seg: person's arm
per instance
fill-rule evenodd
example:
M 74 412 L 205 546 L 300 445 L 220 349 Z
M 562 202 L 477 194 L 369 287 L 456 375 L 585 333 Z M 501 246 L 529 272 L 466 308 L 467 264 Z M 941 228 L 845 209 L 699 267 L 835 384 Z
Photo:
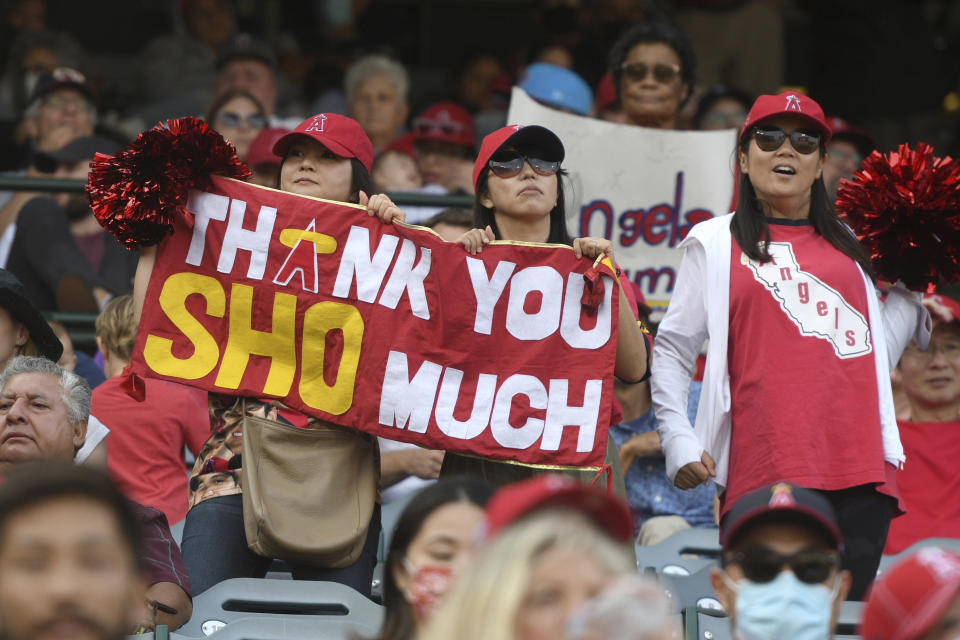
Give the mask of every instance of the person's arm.
M 176 609 L 177 613 L 164 612 L 158 607 L 156 620 L 158 624 L 168 624 L 171 632 L 189 620 L 192 612 L 189 579 L 179 548 L 173 538 L 165 516 L 158 510 L 135 503 L 131 503 L 138 514 L 142 526 L 145 576 L 148 585 L 147 600 L 156 600 L 169 608 Z
M 698 242 L 691 242 L 685 252 L 679 269 L 676 283 L 667 312 L 658 329 L 652 364 L 651 392 L 668 477 L 680 488 L 692 488 L 706 481 L 713 473 L 713 460 L 699 443 L 688 415 L 688 398 L 690 382 L 696 369 L 696 362 L 703 344 L 707 337 L 707 313 L 703 289 L 706 279 L 706 256 L 703 246 Z
M 411 476 L 415 476 L 422 479 L 438 479 L 445 452 L 419 448 L 390 451 L 381 453 L 381 479 L 380 484 L 381 488 L 387 488 Z
M 162 607 L 157 608 L 155 624 L 168 626 L 170 631 L 178 629 L 189 621 L 192 615 L 192 602 L 186 593 L 179 585 L 169 582 L 159 582 L 150 586 L 147 591 L 147 600 L 161 603 L 168 609 L 176 610 L 176 614 L 164 611 Z M 148 605 L 152 618 L 152 606 Z
M 929 312 L 922 302 L 922 294 L 908 290 L 898 284 L 889 289 L 887 297 L 881 304 L 881 311 L 889 365 L 891 371 L 896 367 L 904 350 L 911 340 L 915 340 L 919 348 L 925 348 L 928 344 L 932 327 L 932 321 Z
M 656 457 L 662 457 L 659 434 L 655 431 L 644 432 L 633 436 L 621 445 L 618 450 L 621 463 L 622 472 L 626 474 L 631 464 L 638 458 L 658 456 Z
M 626 382 L 638 382 L 647 375 L 648 347 L 646 335 L 640 327 L 623 290 L 618 280 L 616 287 L 619 297 L 618 325 L 616 358 L 614 374 Z M 605 238 L 585 237 L 575 239 L 573 243 L 574 252 L 577 258 L 595 259 L 601 255 L 615 262 L 613 244 Z
M 134 324 L 139 325 L 142 309 L 145 299 L 146 292 L 153 268 L 156 261 L 157 250 L 157 246 L 142 247 L 134 278 L 133 302 L 134 320 Z
M 83 465 L 106 471 L 108 467 L 108 460 L 106 439 L 104 439 L 94 448 L 82 463 Z

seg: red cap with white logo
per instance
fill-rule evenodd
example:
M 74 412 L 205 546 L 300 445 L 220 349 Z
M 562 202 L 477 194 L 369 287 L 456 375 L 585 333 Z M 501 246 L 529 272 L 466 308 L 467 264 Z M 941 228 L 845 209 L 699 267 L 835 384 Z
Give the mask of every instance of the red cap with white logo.
M 753 126 L 766 119 L 778 116 L 791 116 L 805 121 L 819 131 L 825 143 L 831 139 L 832 131 L 819 104 L 808 96 L 794 92 L 786 92 L 776 95 L 761 95 L 756 99 L 749 112 L 740 134 L 741 143 Z
M 330 151 L 338 156 L 358 159 L 369 172 L 371 170 L 373 158 L 373 144 L 358 122 L 348 117 L 332 113 L 321 113 L 306 119 L 292 131 L 278 139 L 273 148 L 273 154 L 284 158 L 290 146 L 297 138 L 306 136 L 320 143 Z
M 463 107 L 453 102 L 448 101 L 432 104 L 418 117 L 412 123 L 412 131 L 415 142 L 430 141 L 445 142 L 469 148 L 472 152 L 476 143 L 476 134 L 473 119 L 469 112 Z

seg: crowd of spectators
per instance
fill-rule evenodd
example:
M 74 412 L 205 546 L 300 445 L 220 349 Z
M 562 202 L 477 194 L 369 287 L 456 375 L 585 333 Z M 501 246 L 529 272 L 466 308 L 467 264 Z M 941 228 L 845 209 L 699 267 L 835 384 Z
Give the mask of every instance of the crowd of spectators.
M 404 216 L 382 192 L 470 196 L 475 210 L 404 206 L 405 218 L 471 250 L 493 239 L 574 244 L 564 223 L 563 143 L 545 128 L 527 127 L 521 136 L 505 125 L 512 86 L 549 108 L 619 124 L 669 130 L 740 130 L 741 188 L 749 184 L 747 118 L 756 97 L 791 85 L 814 94 L 827 110 L 821 172 L 828 205 L 870 152 L 924 139 L 942 155 L 960 152 L 960 12 L 948 2 L 927 1 L 924 12 L 895 2 L 806 3 L 770 0 L 516 3 L 504 34 L 482 33 L 489 46 L 470 48 L 468 15 L 455 25 L 412 24 L 397 2 L 270 3 L 194 0 L 170 2 L 170 28 L 118 53 L 92 47 L 91 35 L 58 19 L 55 0 L 9 0 L 4 6 L 0 90 L 0 170 L 11 176 L 84 179 L 95 153 L 113 154 L 158 119 L 200 117 L 232 144 L 259 186 L 369 206 L 386 223 Z M 73 626 L 104 640 L 164 623 L 175 629 L 191 618 L 191 596 L 228 577 L 266 573 L 271 561 L 246 549 L 241 519 L 239 430 L 242 412 L 279 413 L 273 402 L 250 403 L 148 378 L 143 402 L 131 398 L 123 371 L 132 359 L 139 312 L 133 281 L 156 254 L 129 252 L 99 225 L 82 193 L 0 192 L 0 370 L 0 488 L 0 629 L 10 639 L 72 634 Z M 385 562 L 383 640 L 450 638 L 670 638 L 677 630 L 661 585 L 637 575 L 632 546 L 658 544 L 683 528 L 719 529 L 723 556 L 711 580 L 733 630 L 746 638 L 829 637 L 845 598 L 871 594 L 849 559 L 848 521 L 873 522 L 799 483 L 777 483 L 720 500 L 706 455 L 703 477 L 685 486 L 664 455 L 661 426 L 633 319 L 657 332 L 641 290 L 626 281 L 614 389 L 623 414 L 611 424 L 607 453 L 622 499 L 555 475 L 532 476 L 528 469 L 379 439 L 381 503 L 410 499 L 397 524 Z M 874 546 L 894 555 L 929 537 L 960 538 L 960 305 L 947 286 L 921 303 L 933 320 L 929 346 L 919 329 L 906 338 L 889 364 L 905 466 L 894 470 L 902 511 Z M 937 548 L 919 553 L 876 583 L 866 610 L 865 639 L 949 638 L 960 626 L 960 558 Z M 489 165 L 506 151 L 520 155 L 520 168 L 547 191 L 537 225 L 497 225 L 512 203 L 489 185 L 518 175 Z M 71 553 L 98 556 L 113 571 L 55 588 L 35 575 L 35 604 L 22 605 L 24 557 L 66 562 Z M 360 565 L 337 572 L 293 566 L 294 578 L 338 580 L 368 594 L 381 522 L 377 506 Z M 78 350 L 63 327 L 42 318 L 50 311 L 96 313 L 96 349 Z M 704 386 L 702 371 L 683 387 L 683 419 L 695 424 Z M 320 113 L 344 149 L 334 156 L 308 131 Z M 333 181 L 306 185 L 294 179 L 302 163 L 321 165 Z M 894 22 L 912 45 L 892 57 Z M 168 530 L 187 519 L 182 557 Z M 924 589 L 936 603 L 923 609 L 910 598 Z M 886 85 L 867 81 L 887 61 Z M 530 164 L 531 152 L 554 166 L 545 172 Z M 449 51 L 430 56 L 431 32 Z M 892 601 L 905 612 L 895 621 L 885 620 Z M 476 1 L 478 15 L 501 11 Z

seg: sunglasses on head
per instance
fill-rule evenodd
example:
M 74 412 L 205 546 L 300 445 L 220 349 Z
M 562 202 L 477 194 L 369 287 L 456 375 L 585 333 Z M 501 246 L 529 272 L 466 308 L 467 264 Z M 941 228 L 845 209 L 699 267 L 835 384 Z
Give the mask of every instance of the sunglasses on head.
M 508 152 L 497 156 L 488 162 L 489 169 L 498 177 L 504 179 L 514 177 L 520 173 L 525 162 L 529 164 L 533 171 L 542 176 L 553 176 L 559 171 L 560 161 L 549 161 L 536 157 L 523 155 L 518 152 Z
M 256 113 L 243 116 L 235 112 L 226 111 L 220 113 L 217 117 L 222 126 L 231 127 L 238 127 L 244 120 L 250 128 L 264 128 L 267 123 L 265 116 Z
M 753 137 L 760 149 L 764 151 L 774 151 L 780 148 L 788 137 L 794 149 L 800 154 L 810 154 L 820 149 L 821 136 L 817 133 L 801 130 L 794 130 L 788 134 L 778 127 L 758 127 L 753 130 Z
M 835 553 L 817 550 L 803 550 L 791 555 L 784 555 L 765 547 L 755 547 L 742 552 L 737 552 L 724 557 L 724 566 L 735 564 L 739 565 L 746 579 L 755 583 L 766 583 L 775 579 L 785 566 L 789 567 L 797 578 L 804 583 L 815 584 L 824 582 L 839 565 L 839 556 Z
M 460 135 L 464 127 L 463 123 L 448 121 L 436 121 L 422 118 L 418 118 L 413 124 L 414 133 L 422 135 L 438 135 L 451 136 Z
M 644 80 L 648 74 L 652 72 L 654 79 L 661 84 L 667 84 L 671 82 L 679 76 L 681 69 L 679 65 L 674 65 L 663 63 L 659 63 L 652 65 L 648 65 L 643 62 L 625 62 L 621 67 L 623 73 L 626 78 L 633 81 L 640 82 Z

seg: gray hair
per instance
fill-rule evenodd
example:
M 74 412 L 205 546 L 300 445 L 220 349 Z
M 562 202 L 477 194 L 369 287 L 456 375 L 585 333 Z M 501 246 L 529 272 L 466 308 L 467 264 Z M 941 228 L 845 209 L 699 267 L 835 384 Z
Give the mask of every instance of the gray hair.
M 386 75 L 392 80 L 397 89 L 398 95 L 403 103 L 407 101 L 409 85 L 409 74 L 403 65 L 383 55 L 369 55 L 358 60 L 347 69 L 344 82 L 347 101 L 349 103 L 353 101 L 356 91 L 360 84 L 369 78 L 378 75 Z
M 0 391 L 5 388 L 10 379 L 17 375 L 29 373 L 38 373 L 51 375 L 57 378 L 61 391 L 61 396 L 66 406 L 68 419 L 71 424 L 88 421 L 90 413 L 91 390 L 89 385 L 84 378 L 74 373 L 61 368 L 47 358 L 28 356 L 17 356 L 10 360 L 0 377 Z

